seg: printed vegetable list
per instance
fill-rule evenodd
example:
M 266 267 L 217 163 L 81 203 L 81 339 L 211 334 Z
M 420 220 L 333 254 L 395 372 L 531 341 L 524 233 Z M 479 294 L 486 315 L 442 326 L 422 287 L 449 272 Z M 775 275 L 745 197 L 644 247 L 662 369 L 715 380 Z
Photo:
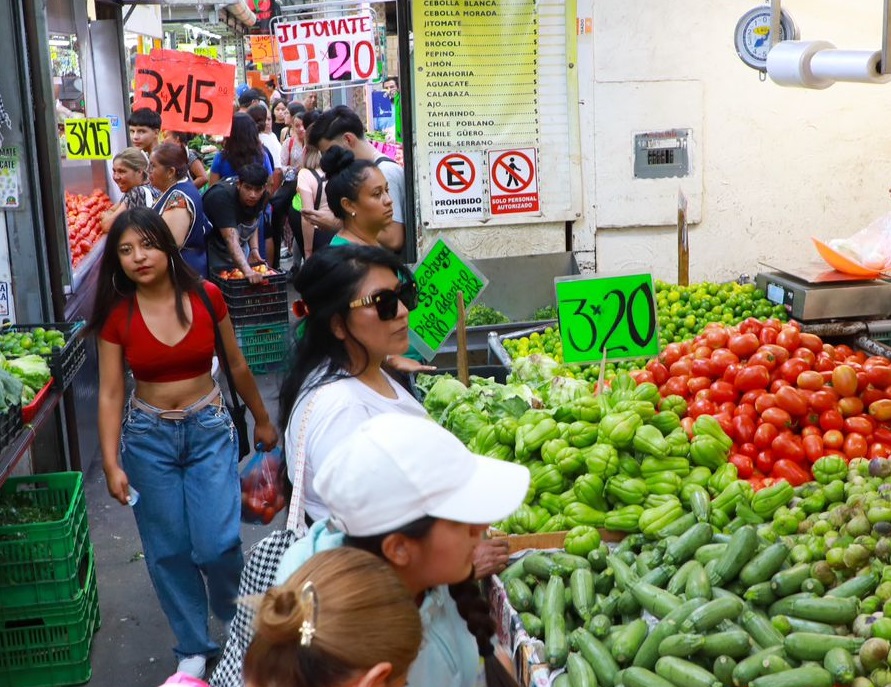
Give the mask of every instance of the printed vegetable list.
M 444 240 L 439 239 L 415 269 L 414 274 L 418 286 L 419 306 L 409 314 L 410 339 L 413 346 L 427 359 L 431 359 L 456 327 L 458 319 L 457 294 L 462 291 L 466 307 L 470 306 L 489 282 L 472 264 L 457 253 Z

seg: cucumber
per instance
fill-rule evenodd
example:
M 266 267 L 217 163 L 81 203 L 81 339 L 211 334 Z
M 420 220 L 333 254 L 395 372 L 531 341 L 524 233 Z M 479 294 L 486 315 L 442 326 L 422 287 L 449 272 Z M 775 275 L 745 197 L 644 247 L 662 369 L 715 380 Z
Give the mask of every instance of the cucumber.
M 757 549 L 758 540 L 755 528 L 750 525 L 745 525 L 733 533 L 726 549 L 717 560 L 713 573 L 710 577 L 712 584 L 719 586 L 736 578 L 746 563 L 754 556 Z
M 525 572 L 545 581 L 549 580 L 552 575 L 561 575 L 562 571 L 561 567 L 545 554 L 531 554 L 522 559 Z
M 719 656 L 715 661 L 713 665 L 713 672 L 715 676 L 721 683 L 725 687 L 733 687 L 732 673 L 737 664 L 735 660 L 728 656 Z
M 752 640 L 748 633 L 740 628 L 712 634 L 706 635 L 699 651 L 700 655 L 709 658 L 714 658 L 723 655 L 736 659 L 744 658 L 749 655 L 752 649 Z
M 569 644 L 566 630 L 565 619 L 563 615 L 552 614 L 544 618 L 545 648 L 545 656 L 548 663 L 552 668 L 559 668 L 565 665 L 569 652 Z
M 789 553 L 789 547 L 784 542 L 777 542 L 767 547 L 744 565 L 739 575 L 739 579 L 744 585 L 750 586 L 769 581 L 771 577 L 780 571 Z
M 518 578 L 513 578 L 508 581 L 505 586 L 505 590 L 509 601 L 512 607 L 519 612 L 526 611 L 531 611 L 533 607 L 533 592 L 525 582 Z
M 598 687 L 598 683 L 593 669 L 587 661 L 578 653 L 570 653 L 566 662 L 566 669 L 571 687 Z
M 647 669 L 638 667 L 630 667 L 623 670 L 622 680 L 624 687 L 676 687 L 673 683 Z
M 786 671 L 757 678 L 750 683 L 750 687 L 833 687 L 833 682 L 831 674 L 823 668 L 818 666 L 804 666 Z
M 830 674 L 836 684 L 843 685 L 850 685 L 853 681 L 857 673 L 855 663 L 852 655 L 846 650 L 840 647 L 836 647 L 829 650 L 824 657 L 823 666 Z
M 533 591 L 533 612 L 540 617 L 543 611 L 546 594 L 546 585 L 542 583 L 538 583 Z
M 519 615 L 521 621 L 524 628 L 529 635 L 540 639 L 544 639 L 544 628 L 542 620 L 538 616 L 528 612 L 521 612 Z
M 675 595 L 683 594 L 685 592 L 686 582 L 689 573 L 695 566 L 700 565 L 696 560 L 691 559 L 682 564 L 668 582 L 666 588 L 667 591 Z
M 521 577 L 528 573 L 525 569 L 523 559 L 519 559 L 508 566 L 499 576 L 499 577 L 505 585 L 509 580 Z
M 712 527 L 707 523 L 700 522 L 682 534 L 667 546 L 664 557 L 665 563 L 680 565 L 692 558 L 699 549 L 712 541 L 713 533 Z
M 603 614 L 599 614 L 592 617 L 590 621 L 587 624 L 586 629 L 598 639 L 602 639 L 607 636 L 612 625 L 612 622 L 609 617 Z
M 837 598 L 833 597 L 815 597 L 804 594 L 799 594 L 779 600 L 770 606 L 770 616 L 780 615 L 793 616 L 798 618 L 820 622 L 851 625 L 858 613 L 859 601 L 856 597 Z
M 879 581 L 878 576 L 872 572 L 867 574 L 859 575 L 833 588 L 826 592 L 826 596 L 841 598 L 856 597 L 861 599 L 873 593 L 878 585 Z
M 753 680 L 763 675 L 767 674 L 770 664 L 769 657 L 778 656 L 783 654 L 784 650 L 783 646 L 774 646 L 762 650 L 738 662 L 737 666 L 734 668 L 732 676 L 735 687 L 745 687 L 750 684 Z
M 619 666 L 613 658 L 610 652 L 601 641 L 596 638 L 589 632 L 583 629 L 577 629 L 573 634 L 573 642 L 581 654 L 593 669 L 600 687 L 615 687 L 615 677 L 619 670 Z M 631 687 L 626 680 L 625 687 Z
M 686 580 L 685 589 L 685 594 L 686 598 L 694 598 L 699 597 L 707 599 L 712 599 L 712 588 L 710 579 L 704 568 L 698 562 L 694 561 L 694 565 L 689 572 Z
M 792 658 L 805 661 L 816 661 L 823 662 L 828 651 L 834 648 L 841 648 L 852 653 L 858 653 L 865 640 L 861 638 L 853 637 L 833 636 L 815 633 L 799 632 L 794 632 L 785 637 L 784 644 L 785 652 Z
M 703 636 L 698 634 L 678 633 L 663 639 L 659 646 L 659 651 L 660 657 L 669 656 L 685 658 L 693 655 L 699 651 L 703 646 L 705 640 Z
M 570 576 L 570 586 L 572 606 L 576 611 L 579 617 L 586 621 L 590 619 L 592 615 L 592 610 L 595 599 L 594 590 L 594 576 L 590 569 L 580 568 L 573 570 Z
M 695 631 L 703 633 L 715 627 L 724 620 L 735 620 L 743 610 L 743 603 L 736 598 L 726 597 L 716 599 L 705 604 L 694 610 L 681 626 L 681 630 L 685 632 Z
M 770 581 L 753 584 L 744 593 L 744 599 L 750 603 L 757 606 L 769 606 L 778 599 L 773 590 Z
M 774 574 L 771 580 L 771 585 L 773 590 L 777 597 L 785 597 L 797 593 L 800 589 L 803 582 L 810 577 L 810 565 L 806 563 L 802 563 Z
M 668 615 L 671 611 L 681 606 L 681 600 L 672 594 L 646 582 L 640 581 L 631 587 L 631 592 L 635 599 L 640 605 L 644 609 L 657 618 L 661 619 Z
M 725 552 L 728 545 L 727 543 L 713 543 L 702 546 L 695 552 L 694 557 L 700 564 L 704 566 L 708 564 L 709 561 L 718 559 Z
M 582 569 L 591 570 L 591 564 L 586 558 L 564 552 L 556 552 L 550 555 L 551 560 L 562 568 L 566 574 L 570 574 L 573 570 Z
M 721 687 L 721 682 L 709 671 L 695 664 L 676 657 L 666 656 L 658 659 L 655 670 L 656 674 L 666 679 L 677 687 Z
M 767 616 L 760 612 L 755 611 L 751 609 L 745 609 L 741 615 L 740 620 L 742 627 L 761 648 L 767 648 L 775 646 L 782 646 L 784 641 L 784 636 L 776 629 Z
M 707 602 L 703 599 L 690 599 L 671 612 L 652 629 L 634 658 L 633 665 L 649 669 L 654 667 L 659 657 L 659 646 L 664 639 L 678 632 L 680 624 L 697 608 Z
M 616 636 L 611 651 L 612 656 L 620 664 L 626 664 L 631 662 L 637 653 L 647 636 L 648 631 L 648 627 L 646 623 L 643 619 L 639 618 L 626 625 L 622 631 Z

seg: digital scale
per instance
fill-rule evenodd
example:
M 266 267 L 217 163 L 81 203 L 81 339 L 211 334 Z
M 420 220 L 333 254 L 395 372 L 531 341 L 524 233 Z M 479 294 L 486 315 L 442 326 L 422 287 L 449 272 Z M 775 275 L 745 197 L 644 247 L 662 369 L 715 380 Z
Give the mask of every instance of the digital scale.
M 793 267 L 780 267 L 764 265 L 768 271 L 763 271 L 756 275 L 756 284 L 772 303 L 784 305 L 792 318 L 804 322 L 825 320 L 859 318 L 863 319 L 884 318 L 891 314 L 891 282 L 881 279 L 871 280 L 845 274 L 830 268 L 823 262 L 813 262 Z

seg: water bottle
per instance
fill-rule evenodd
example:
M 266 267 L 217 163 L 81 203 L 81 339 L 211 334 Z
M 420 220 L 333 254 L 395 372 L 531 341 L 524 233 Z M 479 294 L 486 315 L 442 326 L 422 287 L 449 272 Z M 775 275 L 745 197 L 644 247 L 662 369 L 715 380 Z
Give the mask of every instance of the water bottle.
M 128 493 L 127 504 L 131 507 L 135 506 L 139 499 L 139 493 L 132 485 L 128 485 Z

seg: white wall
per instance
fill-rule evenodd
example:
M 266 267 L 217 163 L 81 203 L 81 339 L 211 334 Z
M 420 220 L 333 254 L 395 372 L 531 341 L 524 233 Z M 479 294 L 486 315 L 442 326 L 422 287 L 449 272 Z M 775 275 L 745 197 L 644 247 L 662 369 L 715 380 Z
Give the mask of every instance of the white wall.
M 758 73 L 741 63 L 733 47 L 733 31 L 740 16 L 758 0 L 595 0 L 579 0 L 578 16 L 593 16 L 594 35 L 579 37 L 582 150 L 586 151 L 584 217 L 575 225 L 575 245 L 582 265 L 602 271 L 648 269 L 659 279 L 676 280 L 676 232 L 673 226 L 597 228 L 599 213 L 616 226 L 615 213 L 601 213 L 598 203 L 615 208 L 616 198 L 596 187 L 617 182 L 616 174 L 630 173 L 631 143 L 629 131 L 682 126 L 688 117 L 698 147 L 694 161 L 701 165 L 701 222 L 691 226 L 690 281 L 727 279 L 758 271 L 759 262 L 784 263 L 819 260 L 808 237 L 832 238 L 851 234 L 891 208 L 891 134 L 885 125 L 891 113 L 891 85 L 836 84 L 824 91 L 790 89 L 759 81 Z M 878 50 L 881 43 L 882 3 L 841 0 L 784 0 L 783 6 L 799 24 L 802 39 L 826 39 L 840 48 Z M 671 193 L 659 200 L 662 215 L 675 216 L 678 180 L 673 181 Z M 628 184 L 632 203 L 654 202 L 647 187 Z M 696 82 L 672 89 L 665 82 Z M 625 213 L 631 225 L 638 214 L 629 209 Z

